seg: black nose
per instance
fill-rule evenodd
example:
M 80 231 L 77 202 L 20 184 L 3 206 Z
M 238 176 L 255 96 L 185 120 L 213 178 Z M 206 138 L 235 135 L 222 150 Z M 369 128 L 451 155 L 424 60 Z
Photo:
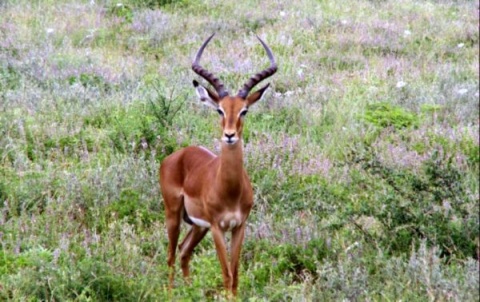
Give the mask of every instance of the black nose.
M 235 136 L 235 133 L 229 134 L 225 133 L 225 135 L 229 140 Z

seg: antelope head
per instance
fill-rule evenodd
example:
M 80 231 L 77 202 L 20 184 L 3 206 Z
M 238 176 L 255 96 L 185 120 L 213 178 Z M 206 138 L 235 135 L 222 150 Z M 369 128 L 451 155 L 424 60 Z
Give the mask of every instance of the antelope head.
M 201 85 L 196 80 L 192 81 L 201 102 L 217 110 L 221 117 L 222 135 L 222 141 L 229 145 L 233 145 L 241 139 L 244 118 L 248 111 L 249 107 L 261 99 L 269 84 L 267 84 L 255 92 L 251 93 L 252 88 L 265 79 L 273 75 L 277 70 L 277 66 L 275 60 L 271 51 L 264 41 L 257 36 L 267 53 L 271 66 L 256 74 L 247 81 L 239 91 L 236 96 L 230 96 L 228 92 L 221 81 L 211 73 L 199 64 L 200 59 L 205 48 L 215 34 L 212 34 L 203 44 L 198 51 L 195 57 L 192 67 L 193 71 L 209 82 L 215 90 L 214 91 Z

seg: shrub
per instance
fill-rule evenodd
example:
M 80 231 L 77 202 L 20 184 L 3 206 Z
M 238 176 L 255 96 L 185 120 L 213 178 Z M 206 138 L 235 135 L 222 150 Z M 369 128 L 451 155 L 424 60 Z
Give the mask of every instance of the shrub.
M 69 85 L 73 85 L 73 84 L 77 83 L 81 84 L 84 88 L 89 88 L 94 87 L 98 89 L 103 92 L 107 93 L 112 89 L 111 84 L 110 84 L 101 76 L 96 74 L 82 73 L 80 75 L 76 76 L 71 76 L 67 78 L 67 81 Z
M 105 216 L 110 219 L 112 218 L 121 220 L 125 219 L 130 224 L 137 226 L 149 227 L 152 223 L 158 216 L 153 213 L 147 208 L 145 203 L 143 199 L 139 193 L 131 189 L 124 189 L 121 193 L 119 199 L 113 202 L 107 207 Z
M 390 103 L 381 103 L 373 104 L 368 106 L 364 115 L 364 119 L 368 122 L 380 128 L 393 127 L 397 129 L 405 128 L 417 125 L 419 121 L 417 117 L 413 114 L 400 107 L 391 105 Z
M 306 243 L 298 243 L 286 242 L 271 244 L 269 240 L 264 240 L 246 241 L 243 249 L 246 256 L 244 265 L 248 267 L 253 263 L 259 263 L 251 268 L 255 279 L 255 286 L 264 286 L 269 283 L 272 278 L 276 278 L 287 275 L 291 277 L 293 282 L 301 282 L 306 275 L 315 276 L 318 263 L 328 256 L 331 256 L 324 239 L 320 238 L 313 238 Z M 261 265 L 262 262 L 267 265 Z
M 8 65 L 6 66 L 0 66 L 0 91 L 13 90 L 18 88 L 20 84 L 21 77 L 20 74 L 13 66 Z
M 122 4 L 123 3 L 115 3 L 108 9 L 108 13 L 111 15 L 122 19 L 124 23 L 131 23 L 133 19 L 133 12 L 130 6 Z
M 127 2 L 131 5 L 140 8 L 146 8 L 153 9 L 164 8 L 171 5 L 178 6 L 183 6 L 188 5 L 188 1 L 186 0 L 128 0 L 125 2 Z
M 477 233 L 479 226 L 478 215 L 467 210 L 469 206 L 474 204 L 459 181 L 460 173 L 452 163 L 451 157 L 434 153 L 430 159 L 423 164 L 424 169 L 420 175 L 397 168 L 391 168 L 383 165 L 375 158 L 375 154 L 371 151 L 366 157 L 356 159 L 362 163 L 363 168 L 370 174 L 368 182 L 361 185 L 366 186 L 372 191 L 373 200 L 365 201 L 361 208 L 353 208 L 344 214 L 349 215 L 370 215 L 376 217 L 384 226 L 386 234 L 375 239 L 387 250 L 394 254 L 405 254 L 410 251 L 413 244 L 417 245 L 420 240 L 425 240 L 432 245 L 439 246 L 443 256 L 457 258 L 475 257 L 477 248 Z

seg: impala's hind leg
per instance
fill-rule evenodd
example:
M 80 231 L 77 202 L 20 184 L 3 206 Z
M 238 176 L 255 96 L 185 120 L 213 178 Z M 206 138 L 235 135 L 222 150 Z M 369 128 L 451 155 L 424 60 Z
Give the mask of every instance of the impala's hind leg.
M 205 236 L 208 231 L 208 228 L 203 228 L 196 225 L 192 225 L 192 227 L 180 246 L 179 245 L 180 251 L 180 255 L 181 267 L 184 277 L 187 282 L 189 281 L 189 263 L 194 249 L 198 244 Z
M 166 224 L 169 242 L 168 245 L 168 254 L 167 263 L 169 267 L 169 286 L 170 290 L 173 287 L 175 259 L 176 249 L 178 242 L 180 232 L 181 220 L 181 216 L 183 209 L 183 197 L 171 195 L 166 192 L 163 195 L 165 205 L 166 217 Z

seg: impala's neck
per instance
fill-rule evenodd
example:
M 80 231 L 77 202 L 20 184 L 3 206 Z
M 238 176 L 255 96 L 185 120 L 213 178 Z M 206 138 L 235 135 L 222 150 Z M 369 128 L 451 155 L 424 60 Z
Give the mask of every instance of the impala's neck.
M 222 189 L 226 190 L 227 192 L 231 192 L 242 188 L 243 180 L 243 148 L 241 139 L 233 145 L 229 145 L 225 143 L 222 143 L 221 148 L 220 162 L 219 169 L 217 176 L 217 181 L 220 181 Z

